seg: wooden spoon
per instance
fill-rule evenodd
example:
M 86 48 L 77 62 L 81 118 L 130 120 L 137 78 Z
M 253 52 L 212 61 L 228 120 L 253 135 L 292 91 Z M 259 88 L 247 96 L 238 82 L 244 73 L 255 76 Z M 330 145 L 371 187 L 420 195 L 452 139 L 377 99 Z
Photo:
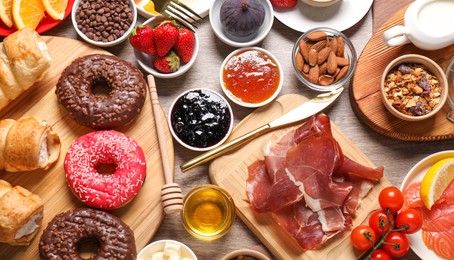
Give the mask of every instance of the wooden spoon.
M 178 213 L 182 210 L 183 206 L 183 200 L 182 191 L 179 185 L 173 182 L 173 169 L 170 164 L 168 155 L 167 146 L 164 129 L 164 124 L 167 124 L 166 120 L 163 117 L 161 107 L 158 98 L 155 81 L 153 75 L 148 75 L 147 79 L 152 107 L 153 112 L 155 120 L 155 123 L 162 162 L 164 171 L 165 183 L 161 190 L 161 201 L 165 213 L 168 214 Z

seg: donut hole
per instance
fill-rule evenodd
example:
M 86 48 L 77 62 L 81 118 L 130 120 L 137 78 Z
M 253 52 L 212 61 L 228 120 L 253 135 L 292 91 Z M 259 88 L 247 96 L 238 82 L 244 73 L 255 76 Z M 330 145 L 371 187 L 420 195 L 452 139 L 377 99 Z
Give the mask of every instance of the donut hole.
M 100 78 L 95 78 L 92 83 L 91 90 L 92 94 L 96 96 L 109 96 L 113 89 L 107 80 L 103 77 L 98 77 Z
M 117 165 L 114 163 L 100 163 L 96 168 L 97 172 L 102 175 L 112 175 L 116 171 Z
M 78 252 L 80 257 L 83 259 L 91 259 L 95 258 L 101 248 L 101 245 L 98 239 L 94 236 L 90 236 L 85 238 L 84 238 L 78 242 L 77 247 Z

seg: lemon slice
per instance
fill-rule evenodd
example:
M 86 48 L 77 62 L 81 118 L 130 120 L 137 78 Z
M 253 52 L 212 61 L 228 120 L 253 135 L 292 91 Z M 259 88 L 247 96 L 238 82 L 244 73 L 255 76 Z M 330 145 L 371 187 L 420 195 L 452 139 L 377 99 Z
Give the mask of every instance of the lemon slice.
M 68 0 L 42 0 L 44 6 L 46 11 L 53 19 L 58 20 L 63 20 L 66 9 L 68 2 Z
M 448 158 L 439 161 L 432 166 L 428 171 L 424 177 L 421 183 L 421 198 L 428 209 L 431 209 L 432 205 L 439 199 L 444 191 L 449 185 L 454 178 L 454 158 Z
M 12 4 L 12 0 L 0 0 L 0 18 L 6 26 L 10 27 L 9 28 L 13 26 L 12 14 L 11 10 Z
M 43 5 L 42 0 L 13 0 L 12 11 L 12 15 L 15 26 L 19 29 L 29 26 L 35 29 L 44 16 L 45 9 Z
M 155 15 L 159 15 L 160 13 L 155 10 L 155 6 L 153 1 L 150 1 L 146 4 L 145 4 L 143 8 L 148 12 L 153 14 Z

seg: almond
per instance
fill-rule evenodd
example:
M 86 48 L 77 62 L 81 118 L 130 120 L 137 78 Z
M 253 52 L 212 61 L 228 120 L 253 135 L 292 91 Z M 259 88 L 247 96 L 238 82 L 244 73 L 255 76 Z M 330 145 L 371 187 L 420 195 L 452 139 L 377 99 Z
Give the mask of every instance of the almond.
M 308 63 L 305 63 L 303 67 L 302 71 L 307 74 L 308 72 L 309 74 L 310 67 Z
M 335 52 L 336 54 L 338 46 L 338 42 L 336 38 L 337 37 L 332 37 L 330 40 L 330 44 L 331 50 Z
M 320 73 L 320 75 L 328 74 L 327 73 L 327 62 L 322 63 L 319 67 Z
M 318 52 L 324 48 L 326 47 L 326 42 L 327 44 L 326 40 L 322 40 L 320 41 L 319 41 L 315 43 L 311 46 L 311 49 L 314 49 L 318 51 Z
M 327 64 L 327 72 L 332 75 L 336 72 L 337 66 L 336 56 L 334 52 L 332 51 L 331 51 L 328 57 Z
M 336 51 L 336 56 L 340 57 L 344 57 L 344 50 L 345 46 L 343 45 L 345 45 L 343 39 L 339 36 L 335 37 L 337 38 L 337 46 L 338 44 Z
M 341 68 L 335 79 L 336 82 L 342 79 L 343 78 L 344 78 L 348 71 L 349 67 L 350 66 L 345 66 Z
M 298 70 L 298 71 L 302 71 L 304 64 L 304 59 L 301 53 L 299 51 L 296 55 L 295 60 L 296 66 Z
M 334 77 L 333 77 L 329 75 L 321 75 L 318 80 L 320 85 L 325 86 L 327 86 L 333 83 L 334 81 Z
M 323 40 L 327 38 L 327 34 L 325 32 L 319 31 L 315 31 L 313 32 L 312 32 L 306 35 L 307 38 L 311 41 L 318 41 Z
M 309 48 L 308 44 L 303 40 L 300 40 L 299 44 L 300 52 L 302 55 L 305 61 L 308 62 L 308 58 Z
M 310 68 L 309 75 L 309 81 L 314 84 L 316 84 L 318 83 L 319 73 L 319 67 L 316 63 L 316 65 Z
M 345 66 L 350 64 L 349 63 L 347 59 L 342 57 L 336 57 L 336 60 L 339 67 Z
M 309 51 L 309 56 L 308 60 L 309 60 L 308 62 L 310 66 L 315 66 L 317 63 L 318 55 L 318 51 L 314 49 L 311 48 Z
M 324 48 L 320 51 L 319 51 L 318 55 L 318 59 L 317 61 L 319 65 L 320 65 L 326 61 L 331 51 L 331 48 L 330 47 L 326 47 Z

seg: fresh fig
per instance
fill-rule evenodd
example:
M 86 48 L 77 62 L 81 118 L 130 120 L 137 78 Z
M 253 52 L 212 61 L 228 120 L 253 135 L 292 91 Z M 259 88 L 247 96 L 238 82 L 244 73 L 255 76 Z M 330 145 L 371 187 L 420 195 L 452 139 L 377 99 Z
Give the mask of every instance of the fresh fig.
M 222 5 L 220 9 L 220 19 L 224 29 L 227 33 L 233 36 L 238 37 L 247 37 L 257 33 L 264 21 L 265 15 L 265 9 L 262 0 L 226 0 Z

